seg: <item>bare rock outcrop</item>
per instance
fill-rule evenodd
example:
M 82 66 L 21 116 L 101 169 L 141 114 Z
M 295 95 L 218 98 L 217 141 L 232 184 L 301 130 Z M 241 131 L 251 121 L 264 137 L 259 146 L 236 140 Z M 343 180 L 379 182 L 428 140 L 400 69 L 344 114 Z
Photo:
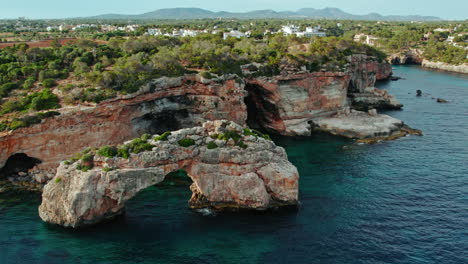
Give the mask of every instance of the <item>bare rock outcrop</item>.
M 264 135 L 228 121 L 211 121 L 205 123 L 200 127 L 179 130 L 166 137 L 166 140 L 149 139 L 147 143 L 153 145 L 152 150 L 130 155 L 128 159 L 118 157 L 108 158 L 95 155 L 92 161 L 94 167 L 86 171 L 79 170 L 83 161 L 78 161 L 72 164 L 61 162 L 54 179 L 44 187 L 42 203 L 39 208 L 39 215 L 44 221 L 68 227 L 79 227 L 97 223 L 121 214 L 124 210 L 126 202 L 144 188 L 162 182 L 168 173 L 182 169 L 186 171 L 193 183 L 190 187 L 193 193 L 188 205 L 193 208 L 210 208 L 215 210 L 232 209 L 247 209 L 262 210 L 274 207 L 297 204 L 298 198 L 298 171 L 287 159 L 285 150 L 277 146 Z
M 447 71 L 468 74 L 468 63 L 461 64 L 459 65 L 455 65 L 442 62 L 435 62 L 426 60 L 422 60 L 422 67 L 432 69 Z

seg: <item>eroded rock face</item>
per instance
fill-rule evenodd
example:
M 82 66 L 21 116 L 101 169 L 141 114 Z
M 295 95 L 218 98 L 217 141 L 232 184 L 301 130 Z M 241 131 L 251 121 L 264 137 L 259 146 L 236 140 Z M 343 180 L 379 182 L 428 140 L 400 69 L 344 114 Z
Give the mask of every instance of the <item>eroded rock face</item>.
M 390 110 L 397 110 L 402 108 L 403 106 L 395 97 L 388 93 L 388 91 L 379 89 L 374 87 L 369 87 L 356 92 L 349 92 L 348 97 L 350 98 L 352 107 L 357 110 L 368 111 L 369 109 Z
M 230 121 L 205 122 L 202 127 L 183 129 L 172 133 L 166 141 L 148 141 L 154 145 L 154 150 L 131 155 L 129 159 L 117 158 L 107 158 L 95 156 L 94 161 L 95 167 L 86 172 L 77 169 L 79 162 L 69 165 L 64 162 L 60 164 L 55 178 L 44 187 L 42 203 L 39 209 L 40 216 L 44 221 L 68 227 L 78 227 L 97 223 L 123 213 L 126 202 L 141 190 L 164 180 L 166 174 L 183 168 L 193 181 L 191 188 L 193 194 L 189 202 L 191 208 L 211 208 L 217 210 L 242 208 L 247 209 L 262 210 L 273 207 L 296 204 L 298 200 L 298 171 L 288 160 L 284 149 L 275 145 L 272 141 L 253 135 L 245 135 L 242 127 Z M 232 139 L 212 139 L 218 135 L 226 135 L 226 133 L 234 133 L 241 136 L 236 142 Z M 179 146 L 178 141 L 186 138 L 193 139 L 194 145 L 186 147 Z M 219 147 L 207 149 L 210 142 Z
M 208 120 L 227 119 L 243 125 L 247 117 L 245 105 L 243 101 L 245 94 L 243 83 L 237 82 L 235 76 L 228 76 L 223 79 L 205 80 L 196 75 L 188 75 L 184 77 L 174 78 L 164 77 L 149 83 L 137 93 L 106 101 L 94 107 L 80 107 L 69 109 L 62 109 L 60 116 L 46 119 L 43 123 L 26 128 L 20 129 L 0 135 L 0 169 L 9 157 L 20 152 L 43 161 L 36 169 L 54 174 L 59 162 L 88 146 L 97 146 L 117 144 L 145 133 L 161 133 L 167 130 L 174 130 L 199 125 Z
M 366 111 L 370 109 L 398 109 L 403 106 L 386 91 L 374 87 L 376 80 L 388 79 L 392 74 L 391 64 L 380 63 L 363 55 L 349 56 L 348 72 L 315 72 L 311 73 L 304 71 L 290 72 L 278 76 L 250 78 L 246 80 L 246 89 L 249 94 L 246 100 L 249 112 L 248 125 L 253 126 L 259 126 L 273 133 L 290 136 L 294 135 L 307 136 L 312 133 L 314 120 L 332 116 L 350 107 Z M 364 122 L 364 119 L 358 119 Z
M 400 52 L 390 55 L 387 59 L 388 62 L 395 65 L 416 64 L 421 64 L 423 61 L 423 53 L 421 50 L 417 49 L 411 49 L 404 51 Z
M 388 109 L 400 109 L 404 106 L 394 98 L 396 97 L 390 95 L 387 91 L 374 88 L 376 81 L 389 79 L 392 75 L 392 68 L 390 64 L 382 63 L 372 60 L 368 60 L 366 56 L 362 55 L 355 55 L 350 57 L 350 68 L 351 80 L 348 91 L 348 95 L 352 108 L 359 110 L 366 111 L 370 109 L 377 109 L 381 110 Z
M 284 76 L 262 77 L 247 80 L 246 89 L 250 94 L 246 101 L 249 109 L 249 117 L 254 119 L 249 121 L 249 125 L 261 124 L 261 126 L 271 132 L 283 135 L 306 135 L 311 133 L 307 126 L 307 121 L 314 117 L 325 115 L 329 115 L 341 109 L 347 105 L 347 88 L 350 80 L 350 76 L 344 73 L 313 72 L 313 73 L 303 72 Z

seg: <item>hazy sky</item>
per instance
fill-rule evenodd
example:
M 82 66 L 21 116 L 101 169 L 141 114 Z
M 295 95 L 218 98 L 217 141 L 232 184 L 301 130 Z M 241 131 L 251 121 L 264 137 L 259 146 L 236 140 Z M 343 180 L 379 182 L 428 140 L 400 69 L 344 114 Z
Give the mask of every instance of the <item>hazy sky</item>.
M 446 19 L 468 19 L 468 0 L 236 0 L 232 1 L 228 0 L 125 0 L 80 0 L 76 1 L 64 0 L 0 0 L 0 18 L 16 18 L 20 16 L 25 16 L 29 18 L 57 18 L 87 16 L 109 13 L 130 14 L 137 14 L 151 11 L 162 8 L 181 7 L 197 7 L 217 11 L 248 11 L 262 9 L 272 9 L 278 11 L 294 11 L 300 8 L 309 7 L 315 8 L 336 7 L 353 14 L 365 14 L 375 12 L 384 15 L 412 15 L 416 14 L 436 16 Z

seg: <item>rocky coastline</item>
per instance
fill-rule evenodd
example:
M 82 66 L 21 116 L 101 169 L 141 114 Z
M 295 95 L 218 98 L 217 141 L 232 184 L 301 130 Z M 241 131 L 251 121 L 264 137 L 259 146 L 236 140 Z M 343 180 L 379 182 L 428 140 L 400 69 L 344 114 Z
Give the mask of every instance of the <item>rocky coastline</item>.
M 425 68 L 439 70 L 447 71 L 452 72 L 468 74 L 468 64 L 463 64 L 457 65 L 440 62 L 435 62 L 426 60 L 422 60 L 422 67 Z
M 44 221 L 72 227 L 94 224 L 122 213 L 127 200 L 144 188 L 162 181 L 167 173 L 183 168 L 194 182 L 191 188 L 193 195 L 189 203 L 191 208 L 209 208 L 213 210 L 236 209 L 264 210 L 269 208 L 297 203 L 297 171 L 289 162 L 283 150 L 256 133 L 244 134 L 244 129 L 255 128 L 273 134 L 288 136 L 308 136 L 318 131 L 359 140 L 365 143 L 373 143 L 383 140 L 390 140 L 410 134 L 418 134 L 401 121 L 386 115 L 378 114 L 377 110 L 399 109 L 403 106 L 386 91 L 374 87 L 376 81 L 392 78 L 391 65 L 363 55 L 353 55 L 348 58 L 349 63 L 344 70 L 332 72 L 309 72 L 304 68 L 284 67 L 278 75 L 265 76 L 257 72 L 263 65 L 245 66 L 243 70 L 249 69 L 242 78 L 236 75 L 213 76 L 205 79 L 202 74 L 189 74 L 179 77 L 163 77 L 147 83 L 136 93 L 108 100 L 94 106 L 78 106 L 59 110 L 61 114 L 44 120 L 39 124 L 2 133 L 0 137 L 0 178 L 26 189 L 43 191 L 44 202 L 39 211 Z M 116 145 L 146 134 L 159 134 L 173 130 L 168 142 L 149 141 L 152 149 L 123 158 L 104 158 L 94 155 L 91 161 L 92 169 L 84 171 L 77 169 L 84 164 L 63 161 L 88 147 L 95 148 L 108 145 Z M 223 142 L 211 137 L 214 131 L 219 131 L 226 123 L 242 137 Z M 177 146 L 180 134 L 195 142 L 188 148 Z M 207 149 L 208 144 L 215 144 L 217 150 Z M 256 192 L 245 194 L 247 186 Z

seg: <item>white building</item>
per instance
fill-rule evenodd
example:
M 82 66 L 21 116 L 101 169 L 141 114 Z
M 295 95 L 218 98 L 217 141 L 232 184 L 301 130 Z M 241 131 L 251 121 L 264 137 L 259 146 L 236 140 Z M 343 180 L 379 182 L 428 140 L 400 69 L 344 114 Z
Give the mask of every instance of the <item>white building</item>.
M 149 28 L 147 31 L 148 35 L 156 36 L 163 35 L 162 31 L 160 30 L 162 29 L 156 28 Z
M 45 29 L 49 32 L 52 31 L 57 31 L 61 29 L 57 26 L 49 26 Z
M 368 45 L 372 46 L 376 45 L 376 43 L 379 38 L 371 35 L 367 35 L 362 33 L 360 34 L 356 34 L 354 37 L 354 41 L 357 42 L 363 43 Z
M 96 28 L 98 27 L 94 24 L 81 24 L 79 25 L 78 25 L 72 28 L 72 30 L 77 31 L 75 30 L 87 29 L 92 28 Z
M 296 34 L 298 31 L 299 33 L 299 26 L 293 25 L 283 25 L 281 30 L 284 34 L 286 36 Z
M 282 26 L 281 32 L 282 31 L 283 32 L 285 36 L 294 35 L 298 37 L 312 37 L 316 36 L 325 37 L 326 33 L 322 31 L 320 26 L 312 27 L 308 27 L 307 26 L 306 31 L 299 31 L 299 27 L 294 25 L 289 25 L 285 26 Z
M 188 29 L 183 29 L 182 31 L 181 29 L 181 33 L 183 37 L 196 37 L 200 32 L 201 31 Z
M 223 39 L 225 40 L 230 37 L 239 38 L 245 37 L 246 35 L 246 34 L 239 31 L 232 31 L 230 32 L 225 32 L 223 35 Z
M 317 27 L 306 27 L 306 31 L 304 32 L 304 36 L 307 37 L 311 37 L 316 36 L 325 37 L 326 35 L 326 33 L 322 31 L 320 26 L 315 26 Z

